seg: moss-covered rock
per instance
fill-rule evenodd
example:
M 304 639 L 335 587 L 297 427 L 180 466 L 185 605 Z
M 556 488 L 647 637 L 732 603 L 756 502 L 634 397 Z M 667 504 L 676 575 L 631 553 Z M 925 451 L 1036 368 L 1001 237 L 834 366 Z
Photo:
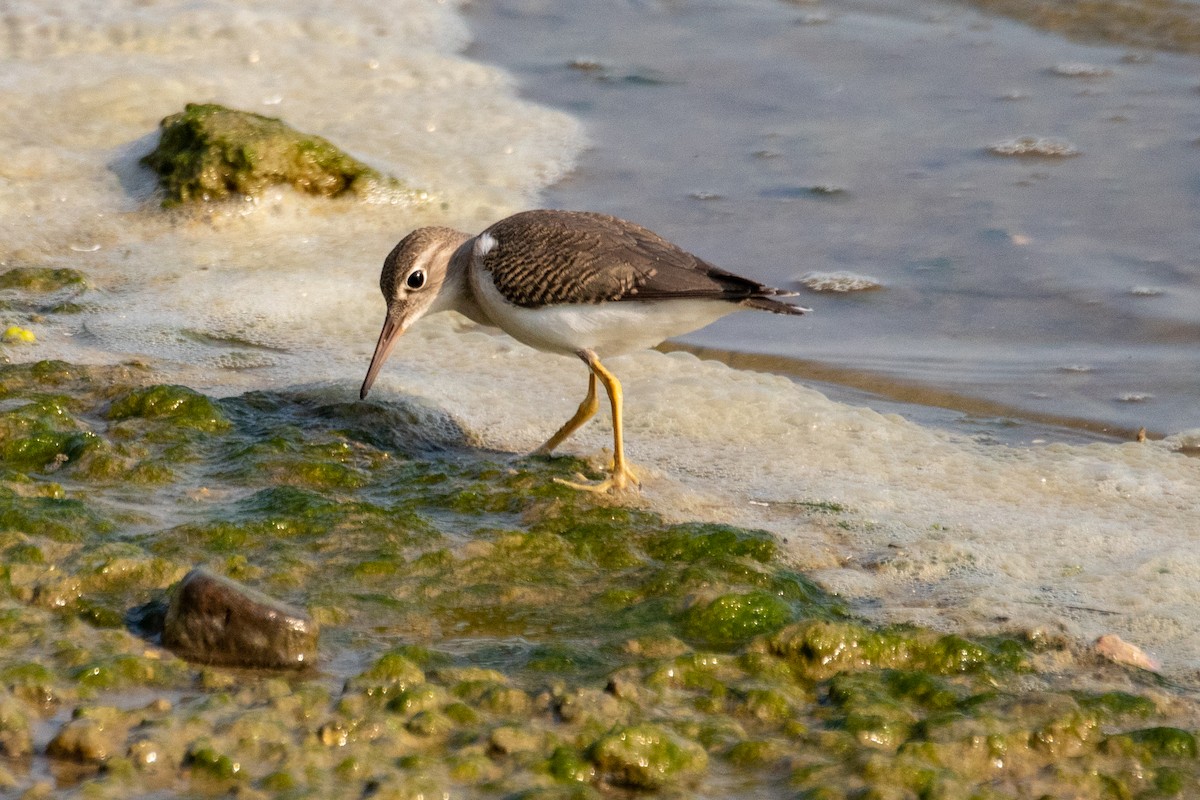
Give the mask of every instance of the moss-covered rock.
M 15 289 L 31 293 L 43 293 L 56 292 L 68 288 L 83 289 L 86 285 L 86 280 L 82 272 L 68 268 L 26 267 L 16 267 L 0 273 L 0 290 Z
M 371 667 L 347 682 L 347 689 L 363 693 L 369 696 L 395 698 L 413 687 L 417 687 L 425 682 L 425 672 L 402 651 L 393 651 L 381 655 Z M 431 708 L 427 706 L 419 711 Z
M 53 757 L 91 764 L 100 764 L 125 751 L 125 741 L 129 726 L 128 722 L 118 710 L 107 707 L 77 709 L 75 718 L 65 723 L 47 745 L 47 754 Z
M 589 756 L 603 780 L 614 785 L 642 789 L 653 789 L 694 778 L 707 767 L 707 754 L 698 743 L 683 738 L 659 725 L 645 723 L 617 729 L 597 741 L 590 750 Z
M 1143 762 L 1152 762 L 1154 758 L 1163 756 L 1190 759 L 1197 758 L 1197 744 L 1195 736 L 1191 733 L 1174 727 L 1154 727 L 1129 732 L 1111 737 L 1105 742 L 1105 746 L 1112 752 L 1139 756 Z
M 219 430 L 229 427 L 229 422 L 218 406 L 209 398 L 186 387 L 174 385 L 156 385 L 132 390 L 113 401 L 106 416 L 111 420 L 118 421 L 134 418 L 149 419 L 168 419 L 176 426 L 208 431 Z
M 288 185 L 301 192 L 331 197 L 349 193 L 361 194 L 378 191 L 401 192 L 416 198 L 420 193 L 408 189 L 396 179 L 384 175 L 347 154 L 319 136 L 300 133 L 278 119 L 213 104 L 188 104 L 184 111 L 167 117 L 160 123 L 161 137 L 157 147 L 141 161 L 155 172 L 166 195 L 164 205 L 238 197 L 255 198 L 271 185 Z
M 684 614 L 682 620 L 683 633 L 690 639 L 718 647 L 727 647 L 743 644 L 758 635 L 774 632 L 792 619 L 792 609 L 785 601 L 776 595 L 761 591 L 744 593 L 730 593 L 722 595 L 709 602 L 695 605 Z
M 1015 642 L 1004 641 L 994 647 L 953 635 L 938 636 L 929 631 L 903 628 L 877 629 L 847 621 L 818 620 L 804 621 L 784 628 L 764 642 L 772 653 L 783 657 L 814 679 L 828 678 L 840 672 L 882 668 L 926 670 L 938 674 L 984 671 L 995 669 L 1011 670 L 1022 666 L 1024 655 Z

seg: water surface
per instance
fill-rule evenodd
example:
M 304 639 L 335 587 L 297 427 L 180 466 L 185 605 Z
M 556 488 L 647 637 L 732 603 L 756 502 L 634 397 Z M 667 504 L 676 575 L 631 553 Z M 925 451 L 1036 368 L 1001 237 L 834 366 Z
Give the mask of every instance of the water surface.
M 1153 435 L 1180 432 L 1200 425 L 1200 371 L 1196 369 L 1200 299 L 1200 157 L 1196 59 L 1150 49 L 1079 44 L 967 8 L 925 0 L 883 4 L 865 2 L 617 3 L 599 13 L 591 4 L 510 1 L 468 6 L 476 39 L 468 53 L 516 71 L 524 95 L 570 111 L 586 122 L 592 143 L 573 172 L 544 195 L 549 205 L 601 209 L 644 222 L 720 265 L 793 288 L 808 273 L 846 272 L 876 278 L 883 289 L 853 294 L 808 294 L 813 316 L 786 331 L 753 314 L 729 318 L 683 340 L 706 347 L 785 356 L 799 373 L 860 381 L 863 372 L 883 394 L 964 407 L 981 400 L 1019 416 L 1082 421 L 1125 437 L 1144 425 Z M 987 148 L 1022 137 L 1042 138 L 1077 152 L 1071 156 L 998 156 Z

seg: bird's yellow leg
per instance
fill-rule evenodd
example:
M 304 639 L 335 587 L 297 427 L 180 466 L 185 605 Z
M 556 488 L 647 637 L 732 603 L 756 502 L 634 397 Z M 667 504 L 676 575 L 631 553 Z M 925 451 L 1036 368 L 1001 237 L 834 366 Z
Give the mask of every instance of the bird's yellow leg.
M 594 372 L 589 372 L 589 382 L 587 394 L 575 413 L 560 429 L 543 444 L 534 451 L 534 455 L 547 455 L 587 422 L 596 412 L 599 405 L 596 390 L 596 376 Z
M 620 383 L 616 377 L 603 366 L 596 355 L 588 350 L 580 354 L 587 363 L 594 377 L 603 383 L 610 400 L 614 435 L 613 461 L 609 478 L 597 484 L 579 484 L 559 481 L 575 488 L 598 492 L 624 491 L 631 485 L 640 487 L 640 482 L 632 468 L 625 459 L 623 444 L 623 395 Z

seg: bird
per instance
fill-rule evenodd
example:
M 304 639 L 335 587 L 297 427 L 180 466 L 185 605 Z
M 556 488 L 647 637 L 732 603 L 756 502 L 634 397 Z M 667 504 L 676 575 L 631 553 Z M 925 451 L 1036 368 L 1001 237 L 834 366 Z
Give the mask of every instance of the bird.
M 641 485 L 637 472 L 625 458 L 623 431 L 623 394 L 620 382 L 601 360 L 654 346 L 669 338 L 696 330 L 738 310 L 753 309 L 795 316 L 811 310 L 774 299 L 795 296 L 796 292 L 775 288 L 718 268 L 636 223 L 598 212 L 539 209 L 521 212 L 497 221 L 476 236 L 446 227 L 421 227 L 406 235 L 385 258 L 379 284 L 386 303 L 385 319 L 359 393 L 365 399 L 380 370 L 402 334 L 423 316 L 453 309 L 477 323 L 502 330 L 520 342 L 541 351 L 577 357 L 588 366 L 588 391 L 573 416 L 536 450 L 534 455 L 548 455 L 585 424 L 598 410 L 597 381 L 604 386 L 611 407 L 614 453 L 605 478 L 597 483 L 559 482 L 593 492 L 620 493 Z

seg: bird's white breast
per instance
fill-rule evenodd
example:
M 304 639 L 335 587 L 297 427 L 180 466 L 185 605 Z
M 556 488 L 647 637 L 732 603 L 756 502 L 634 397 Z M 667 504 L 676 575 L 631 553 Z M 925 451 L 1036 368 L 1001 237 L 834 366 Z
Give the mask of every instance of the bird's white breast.
M 739 309 L 738 304 L 717 300 L 632 300 L 591 304 L 562 304 L 533 308 L 518 306 L 505 299 L 493 282 L 487 270 L 473 264 L 470 270 L 470 287 L 478 303 L 497 326 L 519 341 L 540 350 L 564 354 L 575 354 L 584 349 L 591 350 L 602 358 L 650 348 L 668 338 L 695 330 Z

